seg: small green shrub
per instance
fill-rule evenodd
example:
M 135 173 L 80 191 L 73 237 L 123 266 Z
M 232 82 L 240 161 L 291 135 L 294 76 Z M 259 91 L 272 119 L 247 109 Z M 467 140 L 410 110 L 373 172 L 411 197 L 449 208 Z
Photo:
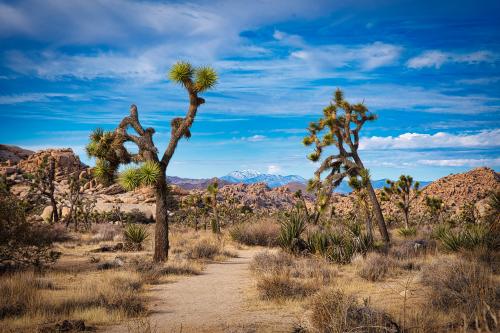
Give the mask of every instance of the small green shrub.
M 136 224 L 128 224 L 124 229 L 124 236 L 126 244 L 130 249 L 135 250 L 142 250 L 142 244 L 149 236 L 149 234 L 144 226 Z
M 417 230 L 416 227 L 407 227 L 409 228 L 404 227 L 398 229 L 398 234 L 404 237 L 411 237 L 416 235 L 417 234 Z

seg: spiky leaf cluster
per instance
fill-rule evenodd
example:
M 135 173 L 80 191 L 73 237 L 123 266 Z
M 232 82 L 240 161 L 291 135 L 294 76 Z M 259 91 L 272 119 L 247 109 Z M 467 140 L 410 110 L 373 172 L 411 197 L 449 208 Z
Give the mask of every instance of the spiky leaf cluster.
M 200 93 L 208 90 L 213 88 L 217 84 L 218 76 L 216 72 L 213 68 L 206 66 L 199 67 L 195 68 L 190 64 L 186 62 L 181 61 L 173 65 L 169 73 L 169 79 L 173 81 L 182 85 L 188 89 L 191 89 L 195 91 Z
M 91 133 L 89 142 L 86 147 L 86 151 L 89 157 L 94 157 L 97 159 L 94 171 L 94 176 L 101 182 L 107 185 L 113 182 L 114 177 L 120 163 L 130 163 L 131 159 L 130 155 L 126 150 L 123 145 L 124 140 L 117 133 L 109 131 L 105 131 L 101 128 L 97 128 Z
M 141 186 L 151 186 L 155 184 L 158 180 L 161 175 L 161 169 L 158 163 L 154 161 L 146 161 L 140 166 L 135 168 L 131 167 L 126 169 L 119 174 L 118 180 L 119 184 L 125 189 L 129 191 L 133 190 Z

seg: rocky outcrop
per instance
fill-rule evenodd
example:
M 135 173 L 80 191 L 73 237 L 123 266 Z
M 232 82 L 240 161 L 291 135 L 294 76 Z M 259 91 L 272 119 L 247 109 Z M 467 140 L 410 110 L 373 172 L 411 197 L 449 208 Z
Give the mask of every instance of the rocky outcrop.
M 4 164 L 4 163 L 8 166 L 12 166 L 16 164 L 20 161 L 27 158 L 35 152 L 17 146 L 0 144 L 0 163 Z
M 56 178 L 60 179 L 69 173 L 78 172 L 79 173 L 87 168 L 86 164 L 81 163 L 78 157 L 74 153 L 72 149 L 68 148 L 69 149 L 52 149 L 42 150 L 32 154 L 27 158 L 18 162 L 17 166 L 22 172 L 29 173 L 34 173 L 42 163 L 45 157 L 53 157 L 56 162 Z
M 268 210 L 287 210 L 294 206 L 296 200 L 292 192 L 286 187 L 269 188 L 265 183 L 244 184 L 238 183 L 240 184 L 232 184 L 224 186 L 219 190 L 219 196 L 220 200 L 228 199 L 230 198 L 235 199 L 239 206 L 247 206 L 257 211 Z M 204 191 L 196 191 L 199 193 L 204 193 Z
M 424 216 L 427 209 L 425 202 L 425 196 L 441 198 L 445 207 L 451 215 L 457 214 L 466 204 L 475 204 L 480 216 L 482 211 L 485 211 L 485 205 L 486 198 L 491 191 L 500 191 L 500 175 L 490 168 L 484 167 L 480 167 L 461 174 L 453 174 L 439 179 L 426 186 L 422 191 L 421 195 L 414 203 L 410 214 L 418 218 Z M 332 198 L 332 202 L 337 213 L 346 214 L 353 210 L 353 204 L 354 198 L 353 194 L 347 195 L 334 194 Z M 399 212 L 396 208 L 394 202 L 380 202 L 385 215 L 397 216 Z M 376 190 L 377 194 L 380 195 L 380 190 Z

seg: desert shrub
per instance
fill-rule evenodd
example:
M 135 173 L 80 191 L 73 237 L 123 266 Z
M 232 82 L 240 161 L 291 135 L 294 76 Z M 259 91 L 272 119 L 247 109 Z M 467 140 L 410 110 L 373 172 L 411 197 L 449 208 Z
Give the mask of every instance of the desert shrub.
M 424 268 L 422 276 L 422 280 L 423 284 L 429 286 L 431 290 L 431 304 L 436 308 L 451 313 L 455 313 L 456 320 L 464 320 L 463 325 L 468 328 L 471 325 L 478 330 L 493 330 L 498 327 L 498 319 L 495 311 L 500 305 L 500 286 L 495 281 L 490 271 L 479 263 L 456 259 L 451 260 L 440 260 L 433 263 Z
M 301 279 L 291 277 L 290 274 L 284 273 L 277 273 L 279 274 L 265 275 L 259 278 L 257 284 L 257 288 L 260 293 L 260 298 L 268 300 L 274 300 L 306 297 L 311 295 L 319 289 L 319 286 L 309 281 L 305 281 Z
M 149 237 L 149 233 L 147 231 L 145 227 L 137 224 L 128 224 L 124 229 L 124 237 L 126 244 L 126 248 L 133 250 L 141 250 L 143 242 Z
M 417 240 L 406 240 L 392 246 L 389 253 L 392 256 L 399 260 L 411 259 L 425 255 L 435 250 L 436 248 L 436 243 L 434 240 L 421 239 Z
M 250 264 L 250 269 L 258 273 L 268 273 L 279 272 L 283 270 L 294 266 L 294 258 L 290 254 L 280 251 L 276 253 L 266 251 L 256 254 Z
M 280 230 L 279 225 L 273 222 L 264 220 L 254 223 L 244 223 L 236 225 L 231 228 L 229 232 L 233 240 L 243 244 L 252 246 L 256 245 L 265 246 L 278 246 L 278 238 Z
M 374 282 L 383 280 L 386 277 L 395 269 L 397 268 L 397 264 L 390 257 L 378 254 L 370 254 L 366 259 L 361 269 L 358 273 L 361 277 L 367 280 Z
M 398 234 L 404 237 L 411 237 L 416 235 L 417 234 L 417 230 L 416 227 L 407 227 L 409 228 L 404 227 L 398 229 Z
M 92 243 L 107 242 L 114 240 L 116 236 L 118 236 L 122 231 L 120 226 L 109 223 L 104 223 L 100 224 L 94 224 L 91 229 L 92 236 L 91 239 Z
M 399 326 L 386 314 L 372 308 L 366 304 L 361 307 L 353 296 L 345 294 L 343 291 L 334 289 L 327 289 L 320 292 L 312 298 L 310 305 L 311 311 L 310 322 L 315 332 L 328 333 L 359 332 L 399 332 Z
M 221 250 L 220 245 L 213 241 L 206 239 L 202 239 L 191 246 L 186 250 L 186 256 L 190 259 L 214 259 L 217 255 L 221 254 Z
M 124 213 L 124 218 L 127 223 L 136 223 L 143 224 L 154 223 L 154 219 L 150 216 L 149 217 L 143 212 L 137 209 L 132 209 L 131 211 L 127 212 Z
M 272 253 L 268 252 L 264 252 L 256 255 L 252 261 L 250 267 L 257 277 L 257 287 L 263 299 L 276 299 L 295 298 L 309 296 L 318 290 L 323 286 L 331 283 L 337 274 L 336 270 L 332 267 L 326 261 L 313 258 L 302 258 L 298 259 L 287 253 L 283 252 Z
M 12 195 L 0 196 L 0 271 L 10 269 L 26 266 L 34 266 L 40 268 L 47 264 L 55 262 L 59 258 L 60 253 L 52 250 L 51 247 L 54 238 L 50 226 L 33 223 L 29 223 L 26 219 L 23 205 Z

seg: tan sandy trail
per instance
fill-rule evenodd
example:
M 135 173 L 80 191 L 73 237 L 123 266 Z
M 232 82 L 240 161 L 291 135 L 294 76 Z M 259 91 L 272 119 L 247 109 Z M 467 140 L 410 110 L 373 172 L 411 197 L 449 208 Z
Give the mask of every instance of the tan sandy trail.
M 281 310 L 277 307 L 260 308 L 249 301 L 248 292 L 254 282 L 250 274 L 249 265 L 252 258 L 259 250 L 239 250 L 239 257 L 227 261 L 209 264 L 203 274 L 196 276 L 186 277 L 175 283 L 158 285 L 152 289 L 153 300 L 149 307 L 152 313 L 149 318 L 152 326 L 156 326 L 158 333 L 184 332 L 292 332 L 293 324 L 297 322 L 296 318 L 285 310 Z M 107 330 L 107 332 L 128 332 L 125 325 Z

